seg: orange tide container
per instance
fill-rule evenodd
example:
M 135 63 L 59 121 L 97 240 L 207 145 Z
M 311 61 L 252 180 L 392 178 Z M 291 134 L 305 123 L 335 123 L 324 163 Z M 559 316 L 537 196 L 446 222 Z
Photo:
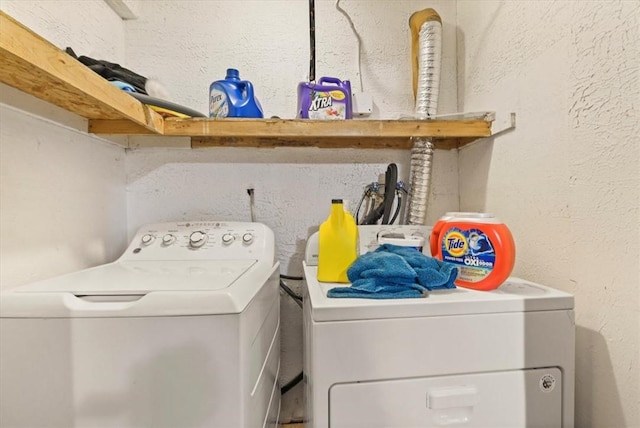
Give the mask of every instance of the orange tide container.
M 458 268 L 458 276 L 455 282 L 457 286 L 479 290 L 488 291 L 497 288 L 508 278 L 512 271 L 515 263 L 515 244 L 511 233 L 507 226 L 501 222 L 491 214 L 485 213 L 451 212 L 440 218 L 433 227 L 430 238 L 430 247 L 432 256 L 443 261 L 455 264 Z

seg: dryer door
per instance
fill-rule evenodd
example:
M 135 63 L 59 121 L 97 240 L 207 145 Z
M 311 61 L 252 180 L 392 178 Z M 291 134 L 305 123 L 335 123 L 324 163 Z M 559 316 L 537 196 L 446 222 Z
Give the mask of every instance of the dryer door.
M 536 369 L 448 376 L 342 384 L 333 385 L 330 390 L 330 424 L 331 428 L 344 427 L 404 427 L 438 427 L 442 426 L 461 427 L 546 427 L 561 427 L 562 396 L 562 372 L 557 368 Z

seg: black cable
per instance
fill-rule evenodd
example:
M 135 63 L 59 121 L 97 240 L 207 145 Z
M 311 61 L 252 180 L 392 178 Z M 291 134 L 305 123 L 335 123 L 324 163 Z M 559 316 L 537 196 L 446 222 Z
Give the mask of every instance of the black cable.
M 367 196 L 368 190 L 366 187 L 365 189 L 358 205 L 357 208 L 355 215 L 355 219 L 357 224 L 360 224 L 359 219 L 359 215 L 362 204 L 366 196 Z
M 300 372 L 297 376 L 290 381 L 288 383 L 281 387 L 281 394 L 285 394 L 287 392 L 303 380 L 303 377 L 304 373 Z
M 286 275 L 284 274 L 280 274 L 280 278 L 281 278 L 289 280 L 297 280 L 299 281 L 304 279 L 303 277 L 299 277 Z
M 303 372 L 300 372 L 297 376 L 283 386 L 281 388 L 281 396 L 287 392 L 297 385 L 303 378 Z M 290 289 L 281 278 L 280 283 L 281 288 L 302 308 L 302 303 L 303 299 Z M 280 274 L 280 277 L 284 279 L 295 280 L 303 280 L 303 277 L 297 277 Z
M 303 304 L 302 302 L 303 300 L 301 296 L 299 296 L 284 283 L 284 281 L 280 280 L 280 287 L 295 301 L 298 306 L 302 308 Z
M 315 0 L 309 0 L 309 13 L 310 47 L 310 58 L 309 79 L 310 83 L 315 81 L 315 32 Z

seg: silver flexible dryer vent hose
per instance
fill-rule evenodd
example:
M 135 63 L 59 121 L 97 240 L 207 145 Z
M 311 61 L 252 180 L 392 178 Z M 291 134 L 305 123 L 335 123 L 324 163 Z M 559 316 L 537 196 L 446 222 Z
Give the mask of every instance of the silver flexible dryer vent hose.
M 424 120 L 433 118 L 437 113 L 437 109 L 440 80 L 442 51 L 442 27 L 441 18 L 434 9 L 426 9 L 412 15 L 410 19 L 412 39 L 413 73 L 414 93 L 416 100 L 415 112 L 417 119 Z M 426 222 L 427 205 L 430 188 L 434 144 L 431 138 L 417 137 L 412 139 L 413 145 L 411 153 L 409 206 L 407 218 L 407 224 L 422 225 Z

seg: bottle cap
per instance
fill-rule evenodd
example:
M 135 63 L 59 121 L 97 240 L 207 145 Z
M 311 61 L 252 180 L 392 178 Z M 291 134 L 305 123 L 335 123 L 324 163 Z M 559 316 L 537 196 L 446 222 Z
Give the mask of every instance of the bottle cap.
M 342 204 L 343 202 L 343 200 L 341 199 L 332 199 L 332 204 L 338 204 L 338 203 Z
M 232 78 L 239 79 L 239 72 L 237 69 L 229 68 L 227 71 L 226 77 L 227 79 Z

